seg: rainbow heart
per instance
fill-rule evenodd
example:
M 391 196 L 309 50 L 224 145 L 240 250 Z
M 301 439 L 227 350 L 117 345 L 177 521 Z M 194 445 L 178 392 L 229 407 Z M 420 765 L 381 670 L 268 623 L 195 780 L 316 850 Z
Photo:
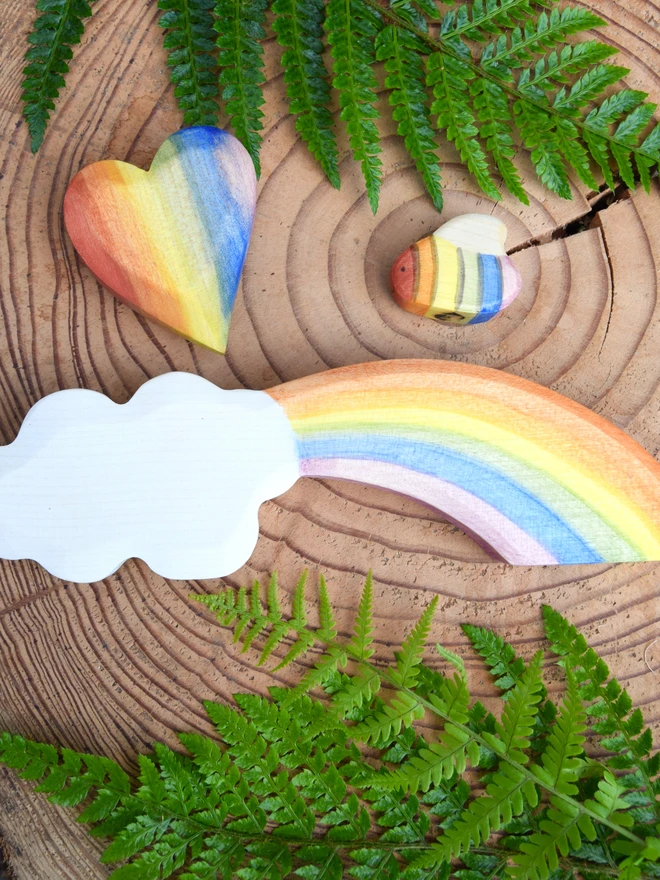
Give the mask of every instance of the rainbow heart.
M 108 160 L 91 164 L 79 172 L 70 183 L 64 199 L 64 221 L 75 248 L 96 277 L 118 297 L 136 310 L 197 343 L 224 354 L 231 315 L 251 232 L 256 202 L 256 179 L 252 161 L 242 144 L 227 132 L 211 127 L 191 127 L 173 134 L 160 146 L 148 172 L 122 161 Z

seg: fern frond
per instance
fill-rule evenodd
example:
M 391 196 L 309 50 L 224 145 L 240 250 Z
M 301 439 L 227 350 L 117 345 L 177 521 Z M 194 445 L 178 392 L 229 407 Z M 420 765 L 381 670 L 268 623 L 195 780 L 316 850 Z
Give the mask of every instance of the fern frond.
M 567 810 L 565 802 L 558 802 L 564 809 L 550 808 L 539 824 L 540 831 L 533 834 L 529 840 L 520 843 L 520 852 L 513 856 L 514 864 L 507 869 L 507 874 L 516 880 L 546 880 L 551 874 L 559 869 L 559 854 L 566 856 L 572 850 L 578 850 L 583 842 L 579 827 L 582 826 L 585 834 L 592 841 L 596 835 L 590 820 L 576 810 Z
M 601 818 L 613 820 L 618 825 L 622 827 L 631 827 L 634 823 L 632 815 L 628 812 L 629 804 L 623 799 L 626 789 L 618 783 L 612 773 L 606 770 L 603 776 L 599 781 L 597 789 L 594 796 L 594 800 L 587 800 L 585 804 L 591 811 Z
M 653 757 L 649 758 L 653 745 L 651 730 L 644 726 L 642 715 L 638 710 L 632 711 L 632 702 L 627 692 L 610 673 L 608 666 L 587 643 L 583 635 L 556 611 L 544 605 L 543 612 L 546 635 L 552 646 L 552 650 L 562 658 L 561 663 L 570 670 L 577 683 L 580 697 L 584 703 L 588 715 L 595 719 L 593 730 L 601 739 L 603 746 L 608 749 L 616 750 L 617 754 L 608 760 L 608 764 L 616 770 L 630 770 L 634 765 L 637 769 L 635 775 L 631 775 L 631 784 L 642 788 L 648 805 L 652 806 L 656 821 L 660 820 L 660 805 L 657 796 L 660 792 L 660 783 L 653 778 L 658 774 L 658 761 Z
M 372 572 L 368 571 L 358 608 L 355 625 L 355 633 L 351 641 L 351 645 L 357 658 L 361 660 L 368 660 L 373 654 L 372 646 L 373 642 L 373 579 Z
M 495 735 L 484 733 L 484 738 L 495 751 L 522 765 L 527 763 L 529 759 L 524 753 L 529 747 L 535 719 L 538 712 L 538 704 L 542 698 L 543 684 L 541 677 L 542 652 L 538 652 L 527 667 L 510 693 L 509 698 L 504 705 L 501 721 L 497 723 Z
M 617 50 L 613 47 L 595 40 L 588 40 L 574 45 L 568 44 L 543 56 L 533 65 L 523 69 L 518 80 L 518 86 L 521 91 L 535 98 L 541 98 L 545 92 L 555 90 L 558 85 L 566 85 L 575 76 L 615 54 Z M 623 72 L 624 68 L 611 67 L 616 70 Z
M 488 39 L 488 35 L 501 33 L 503 29 L 512 28 L 519 22 L 532 15 L 534 10 L 531 0 L 490 0 L 486 3 L 474 3 L 471 9 L 467 4 L 462 4 L 446 13 L 442 20 L 441 33 L 445 39 L 454 41 L 458 38 L 478 42 L 483 42 Z M 543 6 L 551 5 L 545 1 L 535 5 Z
M 441 212 L 443 203 L 440 181 L 440 171 L 426 97 L 424 67 L 420 52 L 424 47 L 415 36 L 388 25 L 378 35 L 376 41 L 377 60 L 385 62 L 385 86 L 389 91 L 389 102 L 393 108 L 393 118 L 398 123 L 397 133 L 404 138 L 405 144 L 423 180 L 437 210 Z
M 462 629 L 468 638 L 474 650 L 484 661 L 488 667 L 497 687 L 506 693 L 516 685 L 525 670 L 525 663 L 516 653 L 514 648 L 495 632 L 484 628 L 469 624 L 463 624 Z
M 470 697 L 465 677 L 459 674 L 450 679 L 442 677 L 438 688 L 430 691 L 427 698 L 445 721 L 443 729 L 439 733 L 437 742 L 425 743 L 395 770 L 380 773 L 369 778 L 364 784 L 392 788 L 400 788 L 414 793 L 419 790 L 426 792 L 432 784 L 438 786 L 441 782 L 465 771 L 468 759 L 473 766 L 479 765 L 480 750 L 475 738 L 466 728 L 469 718 L 468 712 Z
M 395 652 L 396 664 L 396 669 L 392 671 L 392 678 L 398 686 L 406 688 L 414 686 L 418 673 L 418 668 L 422 661 L 424 650 L 428 639 L 433 618 L 439 597 L 435 596 L 427 606 L 408 636 L 404 641 L 400 651 Z
M 553 8 L 549 15 L 544 11 L 537 17 L 529 17 L 522 27 L 515 27 L 508 36 L 502 35 L 486 46 L 481 54 L 480 62 L 486 71 L 498 74 L 505 72 L 509 77 L 511 69 L 531 61 L 534 56 L 554 47 L 565 40 L 568 36 L 606 24 L 601 18 L 589 10 L 568 6 L 563 9 Z
M 96 836 L 111 838 L 102 861 L 130 860 L 111 874 L 113 880 L 215 880 L 219 877 L 261 880 L 295 875 L 316 880 L 340 879 L 344 872 L 361 880 L 448 880 L 453 871 L 459 880 L 490 880 L 508 875 L 516 880 L 611 880 L 655 880 L 659 875 L 660 841 L 651 803 L 660 757 L 648 757 L 642 714 L 632 709 L 628 695 L 591 656 L 563 618 L 549 620 L 556 643 L 569 645 L 565 657 L 567 688 L 559 714 L 540 703 L 540 654 L 518 676 L 498 722 L 478 703 L 471 705 L 462 659 L 443 648 L 439 653 L 457 669 L 452 678 L 418 663 L 400 665 L 403 658 L 418 658 L 420 634 L 427 632 L 431 614 L 425 613 L 406 641 L 397 666 L 376 672 L 378 678 L 398 689 L 387 704 L 365 686 L 361 706 L 353 699 L 350 723 L 340 722 L 333 707 L 305 695 L 292 700 L 290 688 L 271 688 L 270 699 L 252 694 L 236 695 L 238 709 L 213 703 L 205 704 L 219 739 L 188 732 L 179 735 L 185 754 L 155 743 L 153 755 L 138 755 L 140 775 L 134 784 L 114 761 L 34 743 L 8 734 L 0 734 L 0 762 L 13 767 L 59 805 L 86 806 L 80 817 Z M 258 590 L 241 590 L 216 601 L 216 610 L 250 639 L 257 620 L 260 637 L 283 623 L 296 634 L 306 631 L 327 646 L 326 657 L 343 648 L 335 639 L 322 641 L 335 631 L 334 618 L 325 592 L 317 631 L 307 625 L 303 582 L 292 596 L 293 618 L 284 620 L 272 578 L 265 609 Z M 610 724 L 600 689 L 605 689 L 615 715 L 642 752 L 649 791 L 637 763 L 617 777 L 600 762 L 584 758 L 585 699 L 597 724 Z M 362 649 L 371 640 L 370 588 L 366 586 L 359 615 L 361 634 L 343 649 L 357 665 L 358 675 L 332 671 L 322 687 L 330 698 L 350 691 L 352 683 L 375 670 Z M 426 711 L 444 722 L 434 743 L 409 724 Z M 463 774 L 468 758 L 486 792 L 474 798 Z M 471 635 L 491 661 L 498 641 L 479 629 Z M 534 718 L 545 712 L 543 742 L 534 750 L 530 735 Z M 371 747 L 363 753 L 354 740 L 364 732 Z M 405 793 L 410 788 L 426 789 L 423 797 Z M 409 681 L 409 686 L 397 688 L 395 676 Z M 621 735 L 607 729 L 605 743 Z M 615 749 L 631 752 L 624 739 Z M 516 656 L 506 658 L 516 668 Z
M 338 153 L 332 126 L 332 119 L 328 106 L 330 99 L 330 90 L 327 71 L 322 57 L 323 43 L 324 0 L 275 0 L 272 7 L 275 17 L 273 28 L 277 36 L 279 44 L 285 48 L 281 61 L 283 67 L 290 111 L 297 116 L 296 129 L 307 143 L 310 150 L 319 162 L 332 185 L 339 189 Z
M 485 193 L 495 201 L 500 201 L 501 197 L 490 172 L 487 158 L 478 140 L 479 131 L 469 98 L 471 72 L 460 59 L 437 52 L 429 57 L 427 63 L 427 85 L 433 91 L 434 100 L 430 110 L 437 118 L 437 127 L 445 132 L 449 140 L 454 142 L 463 160 Z
M 379 114 L 374 102 L 378 84 L 372 68 L 375 60 L 374 41 L 381 27 L 380 13 L 362 0 L 329 0 L 327 5 L 325 27 L 333 59 L 333 84 L 339 95 L 340 117 L 346 124 L 351 148 L 355 159 L 360 162 L 371 208 L 376 213 L 382 177 L 382 164 L 379 156 L 381 151 L 378 131 L 375 121 Z
M 546 747 L 541 757 L 541 766 L 536 765 L 534 771 L 538 778 L 561 793 L 571 796 L 575 795 L 578 790 L 575 783 L 584 764 L 581 757 L 585 740 L 586 716 L 574 677 L 567 669 L 567 690 L 560 712 L 546 740 Z
M 544 880 L 559 867 L 559 855 L 566 856 L 571 849 L 576 850 L 581 846 L 583 833 L 589 840 L 595 840 L 596 833 L 591 818 L 557 797 L 551 797 L 552 806 L 539 824 L 539 830 L 520 844 L 521 852 L 514 857 L 514 866 L 507 871 L 510 877 L 533 880 Z M 576 782 L 585 763 L 580 757 L 585 739 L 586 717 L 573 675 L 567 670 L 567 691 L 560 713 L 547 738 L 547 746 L 541 757 L 541 766 L 535 764 L 533 771 L 539 780 L 561 793 L 572 797 L 578 793 Z
M 381 686 L 381 679 L 378 673 L 370 667 L 362 667 L 357 674 L 351 677 L 345 685 L 332 694 L 332 704 L 339 718 L 345 718 L 356 709 L 369 704 L 372 699 L 378 692 Z
M 509 823 L 513 817 L 522 814 L 526 804 L 533 808 L 539 802 L 535 787 L 526 776 L 511 766 L 503 765 L 502 770 L 496 773 L 486 788 L 486 794 L 473 800 L 457 822 L 445 831 L 439 842 L 433 845 L 428 852 L 413 862 L 413 867 L 430 868 L 445 864 L 490 837 L 491 833 Z
M 69 70 L 68 62 L 73 56 L 71 46 L 79 43 L 84 30 L 84 20 L 92 15 L 90 3 L 85 0 L 38 0 L 36 7 L 39 14 L 28 37 L 29 47 L 25 55 L 27 65 L 23 71 L 24 76 L 22 87 L 23 114 L 28 126 L 33 154 L 41 147 L 51 112 L 55 109 L 55 101 L 65 84 L 64 76 Z
M 524 190 L 520 176 L 512 160 L 516 152 L 510 120 L 509 102 L 507 94 L 499 84 L 475 77 L 470 86 L 470 91 L 477 117 L 481 123 L 480 136 L 485 140 L 485 144 L 508 190 L 524 204 L 529 204 L 529 200 Z
M 278 834 L 288 837 L 311 838 L 315 825 L 314 816 L 287 777 L 281 774 L 273 775 L 278 769 L 280 762 L 278 751 L 266 748 L 266 743 L 252 724 L 232 708 L 215 703 L 207 703 L 204 707 L 223 740 L 229 747 L 227 753 L 237 766 L 243 769 L 243 777 L 254 793 L 263 799 L 261 805 L 270 821 L 278 823 Z M 180 740 L 196 761 L 199 760 L 203 768 L 208 767 L 207 752 L 208 739 L 194 734 L 179 734 Z
M 424 717 L 424 708 L 421 702 L 412 695 L 402 691 L 397 691 L 394 697 L 380 709 L 352 728 L 352 734 L 358 741 L 377 743 L 389 741 L 401 731 L 402 727 L 411 727 L 414 721 Z
M 168 64 L 171 68 L 170 78 L 175 87 L 174 92 L 179 107 L 183 112 L 184 125 L 217 125 L 219 109 L 216 100 L 218 93 L 215 35 L 212 10 L 216 0 L 159 0 L 158 8 L 165 11 L 159 20 L 159 25 L 168 31 L 164 39 L 164 47 L 168 53 Z
M 263 27 L 268 0 L 217 0 L 214 9 L 216 20 L 214 26 L 218 32 L 217 43 L 220 50 L 218 54 L 219 80 L 226 112 L 230 119 L 237 137 L 241 140 L 252 158 L 258 177 L 261 171 L 259 156 L 263 113 L 261 108 L 265 100 L 261 86 L 265 81 L 263 70 L 263 49 L 260 42 L 266 35 Z

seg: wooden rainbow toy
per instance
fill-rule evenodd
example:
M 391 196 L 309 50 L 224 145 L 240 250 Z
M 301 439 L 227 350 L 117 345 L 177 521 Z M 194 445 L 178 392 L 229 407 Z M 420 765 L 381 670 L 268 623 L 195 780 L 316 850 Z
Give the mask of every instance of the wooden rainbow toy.
M 475 324 L 484 322 L 495 316 L 515 299 L 521 288 L 521 276 L 505 249 L 507 230 L 503 222 L 488 214 L 467 214 L 452 219 L 431 234 L 405 250 L 397 259 L 392 267 L 390 279 L 394 299 L 404 309 L 414 314 L 453 324 Z
M 412 360 L 372 363 L 342 368 L 285 384 L 270 391 L 223 391 L 200 377 L 182 373 L 165 374 L 144 384 L 127 404 L 117 405 L 96 391 L 70 390 L 47 396 L 30 410 L 15 442 L 0 449 L 0 556 L 10 559 L 33 558 L 62 579 L 85 582 L 107 577 L 128 557 L 140 557 L 164 577 L 187 579 L 218 577 L 231 573 L 248 559 L 257 541 L 259 504 L 289 489 L 300 475 L 342 478 L 383 487 L 423 501 L 471 534 L 499 560 L 528 565 L 660 560 L 660 464 L 624 432 L 573 401 L 533 383 L 499 371 L 457 363 Z
M 224 354 L 235 297 L 248 246 L 256 202 L 256 180 L 253 164 L 242 143 L 225 131 L 211 127 L 191 127 L 173 134 L 161 145 L 148 172 L 122 161 L 101 161 L 86 167 L 71 180 L 64 199 L 64 217 L 67 230 L 78 253 L 98 279 L 122 300 L 146 316 L 207 347 Z

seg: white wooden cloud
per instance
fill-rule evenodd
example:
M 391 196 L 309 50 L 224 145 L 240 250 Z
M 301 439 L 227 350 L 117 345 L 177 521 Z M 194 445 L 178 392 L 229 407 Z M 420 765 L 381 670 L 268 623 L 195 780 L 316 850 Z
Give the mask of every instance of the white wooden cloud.
M 249 558 L 258 537 L 258 510 L 261 503 L 286 491 L 300 476 L 295 436 L 283 410 L 264 392 L 222 390 L 202 378 L 184 373 L 172 373 L 147 381 L 127 404 L 118 405 L 100 393 L 81 389 L 64 391 L 45 397 L 30 410 L 14 443 L 0 449 L 0 556 L 9 559 L 34 558 L 53 574 L 67 581 L 92 582 L 108 576 L 130 557 L 139 557 L 161 576 L 176 579 L 212 578 L 235 570 Z

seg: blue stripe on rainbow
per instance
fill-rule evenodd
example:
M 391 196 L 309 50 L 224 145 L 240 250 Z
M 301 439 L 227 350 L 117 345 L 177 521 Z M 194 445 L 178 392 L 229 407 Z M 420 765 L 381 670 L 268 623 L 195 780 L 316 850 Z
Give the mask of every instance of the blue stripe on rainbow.
M 362 459 L 393 463 L 417 472 L 446 480 L 449 473 L 453 484 L 488 503 L 519 528 L 525 529 L 534 540 L 546 547 L 558 563 L 585 562 L 595 563 L 603 561 L 603 557 L 592 548 L 561 519 L 561 515 L 543 504 L 510 477 L 504 475 L 473 457 L 434 444 L 382 435 L 337 432 L 332 434 L 302 436 L 299 441 L 299 453 L 301 460 Z

